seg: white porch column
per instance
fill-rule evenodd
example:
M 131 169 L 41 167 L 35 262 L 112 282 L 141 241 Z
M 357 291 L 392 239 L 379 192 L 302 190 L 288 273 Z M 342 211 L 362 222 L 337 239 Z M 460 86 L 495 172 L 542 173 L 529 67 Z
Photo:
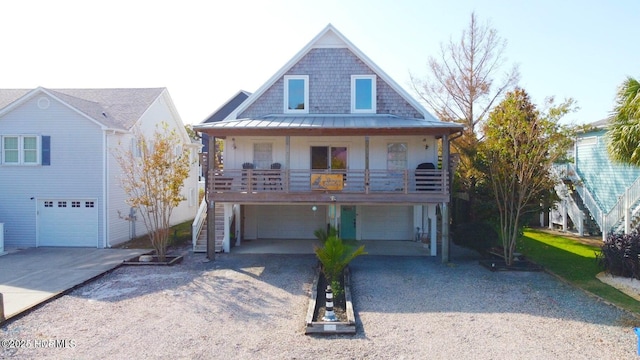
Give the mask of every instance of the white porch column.
M 437 228 L 436 224 L 437 220 L 437 204 L 430 204 L 427 206 L 428 216 L 428 223 L 430 234 L 430 256 L 437 256 Z
M 223 246 L 223 250 L 226 254 L 230 252 L 230 220 L 233 214 L 233 203 L 224 203 L 224 233 Z

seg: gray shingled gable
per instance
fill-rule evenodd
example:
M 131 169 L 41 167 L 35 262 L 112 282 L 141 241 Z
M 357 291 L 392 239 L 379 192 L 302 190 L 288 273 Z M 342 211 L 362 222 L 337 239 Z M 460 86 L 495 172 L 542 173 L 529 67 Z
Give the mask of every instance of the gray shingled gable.
M 129 89 L 43 89 L 52 95 L 99 123 L 111 128 L 130 129 L 165 89 L 161 88 L 133 88 Z M 0 89 L 0 109 L 3 109 L 33 90 L 15 89 Z
M 283 75 L 293 75 L 292 71 L 298 72 L 301 64 L 312 65 L 327 65 L 332 70 L 338 70 L 334 76 L 377 74 L 377 113 L 393 114 L 402 117 L 412 117 L 438 121 L 415 98 L 410 95 L 387 74 L 330 24 L 317 35 L 227 118 L 232 119 L 260 116 L 272 113 L 284 113 L 283 88 Z M 318 91 L 313 88 L 314 81 L 311 73 L 299 73 L 296 75 L 309 75 L 309 113 L 321 114 L 325 113 L 330 114 L 334 113 L 343 114 L 350 113 L 350 102 L 348 110 L 343 100 L 350 99 L 350 93 L 347 97 L 345 88 L 328 91 Z M 331 103 L 331 98 L 341 100 L 339 105 L 336 101 L 330 106 L 325 106 Z M 326 89 L 328 84 L 321 84 L 320 88 Z M 352 72 L 346 68 L 359 68 Z M 321 72 L 316 70 L 316 75 Z M 320 59 L 325 56 L 325 60 Z
M 351 114 L 351 75 L 378 75 L 376 83 L 377 91 L 377 114 L 390 114 L 403 117 L 424 118 L 423 114 L 412 105 L 380 76 L 348 48 L 317 48 L 309 51 L 283 75 L 309 75 L 309 114 Z M 238 114 L 238 118 L 254 117 L 283 112 L 284 94 L 283 76 L 281 77 L 244 111 Z

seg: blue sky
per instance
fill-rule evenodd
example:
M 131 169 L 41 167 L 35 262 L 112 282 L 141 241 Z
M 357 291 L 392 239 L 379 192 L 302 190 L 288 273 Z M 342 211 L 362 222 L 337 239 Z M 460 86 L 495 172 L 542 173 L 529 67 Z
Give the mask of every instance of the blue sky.
M 402 86 L 409 89 L 409 74 L 426 75 L 428 56 L 438 56 L 441 43 L 458 38 L 468 24 L 470 13 L 474 10 L 481 22 L 488 21 L 508 43 L 506 50 L 508 64 L 519 64 L 521 75 L 520 84 L 538 105 L 548 96 L 575 98 L 580 110 L 566 117 L 566 122 L 585 123 L 601 120 L 611 111 L 617 86 L 628 76 L 640 77 L 640 47 L 636 45 L 640 37 L 640 0 L 562 0 L 476 0 L 452 1 L 352 0 L 296 1 L 291 0 L 199 1 L 143 1 L 139 0 L 81 1 L 64 0 L 50 1 L 21 0 L 4 2 L 0 5 L 2 42 L 0 61 L 0 87 L 8 88 L 167 87 L 184 122 L 199 123 L 239 90 L 255 91 L 330 22 Z

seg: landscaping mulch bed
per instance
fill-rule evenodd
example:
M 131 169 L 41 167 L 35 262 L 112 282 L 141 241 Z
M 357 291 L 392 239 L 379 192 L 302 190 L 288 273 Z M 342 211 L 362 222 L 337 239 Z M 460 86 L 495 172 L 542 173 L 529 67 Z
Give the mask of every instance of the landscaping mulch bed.
M 527 259 L 522 254 L 514 254 L 514 260 L 511 265 L 507 265 L 506 261 L 504 258 L 502 249 L 498 248 L 492 248 L 487 251 L 487 258 L 480 260 L 479 263 L 483 266 L 491 271 L 542 271 L 543 267 Z
M 334 294 L 333 301 L 334 305 L 333 308 L 337 321 L 324 321 L 324 317 L 326 312 L 326 292 L 327 282 L 322 273 L 318 268 L 312 287 L 308 310 L 307 311 L 305 334 L 356 334 L 355 315 L 351 299 L 350 278 L 349 268 L 345 269 L 341 284 L 343 289 L 342 293 Z

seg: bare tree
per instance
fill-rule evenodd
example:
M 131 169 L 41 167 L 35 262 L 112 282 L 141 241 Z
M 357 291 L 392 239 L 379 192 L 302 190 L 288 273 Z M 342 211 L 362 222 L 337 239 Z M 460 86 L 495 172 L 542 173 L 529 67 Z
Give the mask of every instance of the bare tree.
M 120 182 L 123 189 L 128 196 L 126 203 L 133 207 L 138 208 L 159 261 L 164 261 L 166 257 L 166 251 L 169 241 L 170 220 L 173 209 L 179 205 L 184 199 L 181 192 L 184 182 L 189 177 L 190 162 L 188 149 L 181 146 L 180 136 L 174 131 L 169 130 L 167 124 L 162 124 L 162 129 L 157 129 L 151 138 L 138 131 L 135 135 L 135 144 L 131 149 L 124 151 L 115 150 L 114 155 L 123 172 Z
M 465 132 L 476 137 L 476 128 L 485 118 L 495 103 L 508 91 L 516 86 L 520 77 L 517 65 L 513 66 L 509 71 L 504 72 L 499 80 L 494 80 L 503 69 L 506 61 L 505 55 L 506 41 L 498 36 L 497 32 L 489 23 L 479 24 L 475 13 L 471 13 L 468 29 L 463 30 L 461 37 L 458 41 L 449 40 L 448 44 L 441 44 L 441 51 L 439 57 L 430 57 L 428 63 L 430 74 L 427 78 L 423 79 L 411 75 L 411 82 L 415 91 L 420 97 L 436 114 L 441 120 L 462 123 L 465 127 Z
M 460 153 L 460 160 L 454 181 L 459 191 L 466 192 L 469 196 L 471 213 L 470 220 L 478 220 L 475 204 L 476 183 L 484 176 L 476 167 L 474 159 L 477 153 L 478 143 L 483 136 L 478 136 L 477 129 L 484 121 L 495 104 L 503 98 L 505 93 L 516 86 L 520 77 L 517 65 L 513 65 L 509 70 L 504 71 L 506 59 L 505 55 L 506 41 L 498 36 L 497 32 L 488 22 L 480 24 L 475 13 L 471 13 L 469 25 L 462 33 L 458 42 L 451 39 L 446 44 L 442 43 L 439 57 L 430 57 L 428 63 L 429 77 L 419 78 L 411 74 L 411 83 L 416 93 L 435 113 L 440 120 L 460 123 L 464 125 L 462 136 L 452 139 L 453 152 Z

